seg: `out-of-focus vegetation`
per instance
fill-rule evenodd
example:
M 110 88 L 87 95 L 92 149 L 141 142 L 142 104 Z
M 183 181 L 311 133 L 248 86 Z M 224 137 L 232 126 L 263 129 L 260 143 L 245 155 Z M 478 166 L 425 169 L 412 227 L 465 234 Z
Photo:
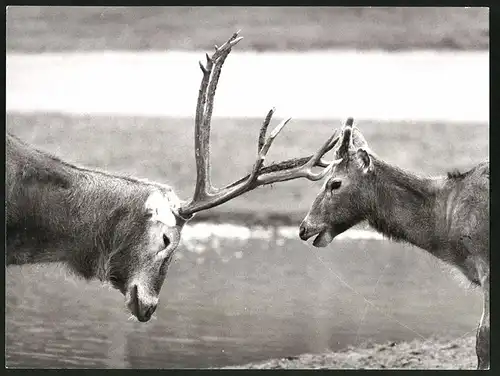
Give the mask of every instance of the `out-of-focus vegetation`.
M 247 40 L 239 49 L 263 51 L 295 50 L 299 51 L 340 48 L 396 50 L 421 49 L 484 50 L 489 48 L 489 8 L 441 7 L 388 8 L 382 7 L 145 7 L 29 7 L 11 6 L 7 8 L 6 43 L 8 52 L 78 51 L 99 50 L 180 50 L 211 49 L 214 42 L 241 28 Z
M 42 149 L 56 154 L 66 160 L 92 167 L 125 173 L 166 183 L 172 185 L 181 198 L 187 199 L 193 193 L 195 178 L 194 147 L 193 135 L 194 123 L 193 119 L 89 116 L 69 116 L 53 114 L 22 115 L 18 114 L 7 114 L 7 130 Z M 373 150 L 384 160 L 419 174 L 444 175 L 447 171 L 457 168 L 463 170 L 489 158 L 489 124 L 436 123 L 432 122 L 384 122 L 362 121 L 357 124 Z M 301 220 L 319 190 L 321 183 L 299 179 L 293 181 L 262 187 L 212 210 L 201 213 L 195 218 L 250 223 L 275 223 L 296 224 Z M 262 119 L 234 119 L 214 118 L 212 129 L 212 179 L 215 185 L 222 186 L 248 173 L 255 159 L 258 133 Z M 311 154 L 341 125 L 341 121 L 318 121 L 292 120 L 275 141 L 269 153 L 266 163 Z

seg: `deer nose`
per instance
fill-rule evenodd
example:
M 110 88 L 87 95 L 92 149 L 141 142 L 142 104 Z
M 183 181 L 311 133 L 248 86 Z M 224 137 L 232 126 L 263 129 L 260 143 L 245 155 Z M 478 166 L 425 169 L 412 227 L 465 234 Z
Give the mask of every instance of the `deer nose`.
M 149 320 L 151 318 L 155 311 L 157 307 L 156 303 L 155 305 L 152 305 L 147 308 L 144 314 L 144 318 L 147 320 Z
M 304 222 L 302 222 L 299 229 L 299 236 L 301 240 L 307 240 L 307 230 L 305 224 L 304 226 Z
M 135 315 L 140 322 L 145 322 L 149 321 L 155 311 L 157 307 L 157 302 L 145 302 L 138 294 L 138 289 L 136 284 L 132 288 L 131 296 L 131 300 L 129 304 L 129 307 L 134 315 Z
M 139 303 L 139 305 L 137 313 L 137 319 L 141 322 L 145 322 L 149 321 L 155 311 L 157 307 L 157 304 L 143 304 Z

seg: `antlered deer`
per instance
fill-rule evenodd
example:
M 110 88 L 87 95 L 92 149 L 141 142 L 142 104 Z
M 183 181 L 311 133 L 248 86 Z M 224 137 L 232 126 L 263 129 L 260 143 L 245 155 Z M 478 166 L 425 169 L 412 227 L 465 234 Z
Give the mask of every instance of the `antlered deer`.
M 489 162 L 483 162 L 466 173 L 450 173 L 447 177 L 423 178 L 404 171 L 383 161 L 371 152 L 366 141 L 358 129 L 352 126 L 354 120 L 349 117 L 338 139 L 339 145 L 335 150 L 336 157 L 342 160 L 329 173 L 323 187 L 300 226 L 299 237 L 305 241 L 317 234 L 312 244 L 317 247 L 325 247 L 338 235 L 365 219 L 374 229 L 392 239 L 411 243 L 429 252 L 436 257 L 458 268 L 473 284 L 481 287 L 484 294 L 483 312 L 477 332 L 476 349 L 479 369 L 489 369 L 489 264 Z
M 77 275 L 88 280 L 95 278 L 108 283 L 125 295 L 127 307 L 140 322 L 148 321 L 156 309 L 159 294 L 170 262 L 179 243 L 183 226 L 197 212 L 217 206 L 260 186 L 302 177 L 317 181 L 325 176 L 331 164 L 323 161 L 322 156 L 333 147 L 334 134 L 313 156 L 290 160 L 264 167 L 264 160 L 273 141 L 289 119 L 282 122 L 266 138 L 266 133 L 274 111 L 270 111 L 264 121 L 259 135 L 257 159 L 249 175 L 221 189 L 213 188 L 210 179 L 210 129 L 214 97 L 222 66 L 232 47 L 242 39 L 236 33 L 223 45 L 216 49 L 212 57 L 207 56 L 206 67 L 199 63 L 203 73 L 197 105 L 195 124 L 195 154 L 197 174 L 194 196 L 190 202 L 181 201 L 169 186 L 148 181 L 75 166 L 49 154 L 35 149 L 9 133 L 6 138 L 6 179 L 7 242 L 6 255 L 7 265 L 53 262 L 63 262 Z M 324 169 L 316 174 L 312 170 L 316 165 Z

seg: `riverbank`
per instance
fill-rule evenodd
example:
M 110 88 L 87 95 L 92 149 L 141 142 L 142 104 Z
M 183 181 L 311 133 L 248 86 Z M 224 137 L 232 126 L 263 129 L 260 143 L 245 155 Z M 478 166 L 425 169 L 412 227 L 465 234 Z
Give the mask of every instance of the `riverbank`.
M 328 352 L 321 354 L 305 354 L 283 358 L 250 363 L 244 365 L 224 367 L 222 369 L 476 369 L 477 361 L 475 353 L 475 336 L 467 336 L 469 337 L 450 340 L 446 339 L 437 339 L 417 340 L 399 343 L 390 342 L 382 344 L 368 344 L 358 347 L 350 347 L 340 352 Z

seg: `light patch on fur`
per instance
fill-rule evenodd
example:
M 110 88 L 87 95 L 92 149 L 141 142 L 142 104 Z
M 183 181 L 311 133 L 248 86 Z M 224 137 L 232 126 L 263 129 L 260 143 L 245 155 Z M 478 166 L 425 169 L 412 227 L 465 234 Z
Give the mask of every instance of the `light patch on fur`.
M 179 199 L 177 197 L 173 192 L 169 192 L 165 195 L 158 191 L 154 191 L 148 198 L 145 202 L 146 210 L 152 214 L 151 220 L 160 222 L 164 224 L 169 227 L 176 227 L 176 214 L 178 213 L 178 209 L 180 205 Z

